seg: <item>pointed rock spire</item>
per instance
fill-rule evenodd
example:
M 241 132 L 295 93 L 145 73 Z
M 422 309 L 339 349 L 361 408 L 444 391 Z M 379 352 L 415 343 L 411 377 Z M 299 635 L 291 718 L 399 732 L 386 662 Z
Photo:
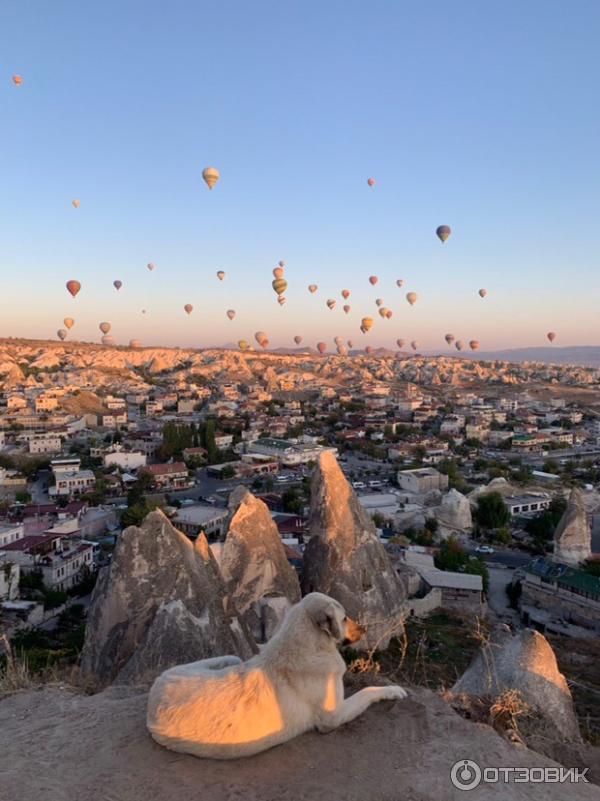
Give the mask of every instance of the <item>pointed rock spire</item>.
M 572 565 L 578 565 L 591 557 L 591 527 L 589 522 L 583 494 L 579 488 L 575 487 L 571 492 L 567 508 L 556 529 L 554 536 L 554 560 Z

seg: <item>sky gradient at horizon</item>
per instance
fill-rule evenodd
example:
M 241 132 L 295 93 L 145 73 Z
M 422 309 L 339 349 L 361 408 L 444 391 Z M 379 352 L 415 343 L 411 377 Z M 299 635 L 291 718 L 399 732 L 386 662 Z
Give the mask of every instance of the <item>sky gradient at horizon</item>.
M 381 2 L 222 2 L 107 0 L 102 4 L 8 0 L 0 9 L 2 144 L 0 151 L 0 336 L 53 337 L 65 316 L 75 317 L 74 339 L 99 339 L 98 322 L 110 320 L 117 343 L 135 337 L 148 344 L 195 346 L 231 343 L 265 329 L 273 346 L 290 345 L 295 333 L 312 345 L 339 335 L 356 345 L 392 346 L 397 337 L 419 341 L 423 350 L 441 349 L 445 332 L 480 341 L 482 350 L 544 344 L 547 330 L 558 331 L 557 345 L 600 345 L 597 308 L 600 250 L 597 234 L 600 109 L 595 101 L 600 70 L 600 4 L 592 0 L 566 5 L 554 0 L 508 1 L 502 4 Z M 286 259 L 287 305 L 280 309 L 270 285 L 277 260 Z M 209 163 L 221 170 L 221 182 L 209 193 L 200 176 Z M 454 233 L 444 246 L 434 236 L 438 224 L 450 224 Z M 390 321 L 380 320 L 374 301 L 379 296 L 395 314 Z M 63 286 L 70 277 L 81 281 L 83 290 L 73 301 Z M 368 314 L 376 321 L 368 337 L 359 333 L 360 319 Z M 342 288 L 350 289 L 350 315 L 343 314 Z M 420 295 L 412 309 L 403 297 L 411 289 Z M 11 84 L 14 72 L 25 78 L 22 87 Z M 125 285 L 118 294 L 111 284 L 117 277 Z M 329 297 L 337 299 L 335 312 L 324 306 Z M 371 273 L 380 276 L 376 288 L 367 283 Z M 186 302 L 196 307 L 189 318 L 182 309 Z M 320 286 L 313 297 L 306 288 L 312 281 Z M 224 314 L 231 307 L 238 313 L 233 323 Z M 489 289 L 485 301 L 476 295 L 480 286 Z M 228 273 L 224 283 L 215 278 L 220 268 Z

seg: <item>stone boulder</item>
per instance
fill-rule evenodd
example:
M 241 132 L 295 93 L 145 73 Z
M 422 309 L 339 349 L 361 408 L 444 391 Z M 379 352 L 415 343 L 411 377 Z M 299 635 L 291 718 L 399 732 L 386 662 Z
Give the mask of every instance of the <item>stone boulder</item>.
M 165 669 L 173 665 L 225 654 L 234 654 L 246 660 L 257 650 L 252 636 L 237 612 L 204 535 L 193 543 L 173 526 L 162 512 L 156 510 L 147 516 L 140 527 L 131 526 L 120 535 L 110 566 L 101 571 L 93 594 L 88 616 L 81 666 L 83 675 L 98 685 L 149 681 Z
M 311 480 L 311 505 L 309 523 L 310 539 L 305 549 L 302 583 L 304 593 L 318 591 L 334 597 L 344 606 L 349 616 L 366 627 L 367 634 L 363 643 L 366 647 L 384 649 L 389 643 L 390 638 L 403 630 L 404 603 L 406 596 L 405 586 L 396 573 L 377 535 L 374 524 L 362 507 L 331 452 L 324 452 L 320 457 Z
M 583 493 L 579 488 L 573 488 L 570 495 L 568 505 L 556 529 L 554 536 L 554 560 L 576 566 L 590 558 L 591 554 L 591 529 Z
M 467 497 L 463 495 L 455 489 L 451 489 L 443 498 L 441 504 L 435 511 L 435 517 L 439 525 L 439 533 L 443 538 L 457 532 L 467 532 L 472 530 L 472 521 L 471 506 Z
M 257 641 L 264 642 L 272 635 L 291 606 L 299 601 L 301 597 L 299 580 L 288 560 L 276 525 L 267 506 L 244 487 L 239 487 L 231 494 L 229 505 L 230 517 L 227 535 L 219 557 L 219 564 L 228 591 L 232 596 L 238 610 Z
M 535 630 L 525 629 L 515 634 L 503 627 L 495 633 L 490 643 L 482 648 L 466 671 L 453 687 L 453 693 L 462 693 L 483 698 L 495 699 L 507 690 L 517 690 L 525 702 L 530 705 L 543 721 L 544 729 L 550 739 L 571 742 L 580 742 L 581 738 L 570 691 L 565 678 L 558 668 L 556 657 L 552 648 L 544 636 Z

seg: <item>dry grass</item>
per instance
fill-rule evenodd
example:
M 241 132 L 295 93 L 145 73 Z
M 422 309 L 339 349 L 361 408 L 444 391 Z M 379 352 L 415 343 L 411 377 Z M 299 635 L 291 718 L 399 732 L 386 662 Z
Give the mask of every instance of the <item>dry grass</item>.
M 82 677 L 78 665 L 56 663 L 49 665 L 41 670 L 32 670 L 26 656 L 15 654 L 9 640 L 6 635 L 0 634 L 0 651 L 4 657 L 4 665 L 0 669 L 0 698 L 11 693 L 48 686 L 67 686 L 78 689 L 86 694 L 91 694 L 93 689 L 87 680 Z

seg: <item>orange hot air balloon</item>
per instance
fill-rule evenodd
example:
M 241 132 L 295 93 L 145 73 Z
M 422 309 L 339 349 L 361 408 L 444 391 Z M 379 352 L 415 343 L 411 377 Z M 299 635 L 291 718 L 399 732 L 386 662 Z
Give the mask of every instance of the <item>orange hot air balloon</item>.
M 284 269 L 281 267 L 277 267 L 272 270 L 273 274 L 276 279 L 282 278 L 284 274 Z
M 383 318 L 385 317 L 387 310 L 384 306 L 380 307 L 378 311 L 380 316 Z
M 455 343 L 455 347 L 458 351 L 462 351 L 464 347 L 464 345 L 462 341 L 461 340 L 457 340 Z
M 351 310 L 351 306 L 347 304 L 343 306 L 343 310 L 347 315 Z
M 487 290 L 483 288 L 481 289 L 479 289 L 478 293 L 481 298 L 485 298 L 487 294 Z
M 376 180 L 372 177 L 368 179 L 367 182 L 370 187 L 372 187 L 376 184 Z
M 280 296 L 278 296 L 277 300 L 280 306 L 281 306 L 285 305 L 286 301 L 286 297 L 282 295 Z
M 202 176 L 209 189 L 212 190 L 220 178 L 220 174 L 218 170 L 213 167 L 206 167 L 203 171 Z
M 419 342 L 415 340 L 411 342 L 411 345 L 412 349 L 416 351 L 417 350 L 419 346 Z
M 450 227 L 446 225 L 440 225 L 436 230 L 436 234 L 442 243 L 443 243 L 448 239 L 452 232 Z
M 80 207 L 80 200 L 78 199 L 73 199 L 72 202 L 73 207 L 77 209 L 78 208 Z
M 327 347 L 326 343 L 320 341 L 317 345 L 317 349 L 318 351 L 321 355 L 326 351 Z
M 398 279 L 396 280 L 396 284 L 400 289 L 404 284 L 404 280 L 402 279 Z
M 142 347 L 141 341 L 136 339 L 132 339 L 129 343 L 129 347 L 134 349 L 138 349 Z
M 66 340 L 67 335 L 67 331 L 63 329 L 59 329 L 57 332 L 57 337 L 62 341 Z
M 184 308 L 185 312 L 189 315 L 192 313 L 193 309 L 193 305 L 188 303 L 189 304 L 185 304 Z
M 326 302 L 326 304 L 330 310 L 333 310 L 334 309 L 336 305 L 336 301 L 333 299 L 328 299 Z
M 354 348 L 353 347 L 353 341 L 351 340 L 347 340 L 347 344 L 350 349 Z
M 121 289 L 123 284 L 122 285 L 122 281 L 118 280 L 116 280 L 112 282 L 117 291 Z
M 553 343 L 557 336 L 555 332 L 552 331 L 547 333 L 547 339 L 552 343 Z
M 369 317 L 366 317 L 361 320 L 361 329 L 362 327 L 364 333 L 368 332 L 372 327 L 373 325 L 373 319 Z
M 79 281 L 75 280 L 70 280 L 66 283 L 66 287 L 70 294 L 74 297 L 78 294 L 81 289 L 81 285 Z
M 226 313 L 226 314 L 229 319 L 229 320 L 233 320 L 235 318 L 236 314 L 235 310 L 231 309 L 229 309 Z
M 348 299 L 348 298 L 350 295 L 350 291 L 346 289 L 341 290 L 341 294 L 344 299 Z
M 294 341 L 296 345 L 300 345 L 302 341 L 302 336 L 298 335 L 294 336 Z
M 317 291 L 318 287 L 318 286 L 314 284 L 310 284 L 308 287 L 310 293 L 313 294 Z
M 388 319 L 392 319 L 390 318 L 394 315 L 393 314 L 392 310 L 388 309 L 387 308 L 385 316 L 387 320 Z
M 278 295 L 282 295 L 286 290 L 288 285 L 286 280 L 282 278 L 278 278 L 273 280 L 272 285 L 274 292 Z
M 70 330 L 73 327 L 75 322 L 73 318 L 68 317 L 63 320 L 63 322 L 66 328 Z
M 369 281 L 373 286 L 377 284 L 378 280 L 378 277 L 374 275 L 373 275 L 369 277 Z
M 396 340 L 397 347 L 400 349 L 402 349 L 403 348 L 405 344 L 405 340 L 400 338 Z
M 264 348 L 268 345 L 268 338 L 265 332 L 261 331 L 255 332 L 255 339 L 259 345 Z
M 101 343 L 105 346 L 110 346 L 114 345 L 114 340 L 112 336 L 108 336 L 106 335 L 101 338 Z
M 243 351 L 247 349 L 248 348 L 248 344 L 246 340 L 242 339 L 238 341 L 238 347 Z
M 415 306 L 414 305 L 418 299 L 418 294 L 414 292 L 410 292 L 406 294 L 406 298 L 408 302 L 411 306 Z
M 104 335 L 108 334 L 111 329 L 111 324 L 107 322 L 102 322 L 98 325 L 100 330 Z
M 16 74 L 12 76 L 12 80 L 15 85 L 18 86 L 22 85 L 23 81 L 23 79 L 21 75 Z
M 452 334 L 450 333 L 445 335 L 445 341 L 446 341 L 448 345 L 452 345 L 452 344 L 455 340 L 455 336 Z
M 474 351 L 479 350 L 480 346 L 479 342 L 475 340 L 471 340 L 469 343 L 470 348 Z

